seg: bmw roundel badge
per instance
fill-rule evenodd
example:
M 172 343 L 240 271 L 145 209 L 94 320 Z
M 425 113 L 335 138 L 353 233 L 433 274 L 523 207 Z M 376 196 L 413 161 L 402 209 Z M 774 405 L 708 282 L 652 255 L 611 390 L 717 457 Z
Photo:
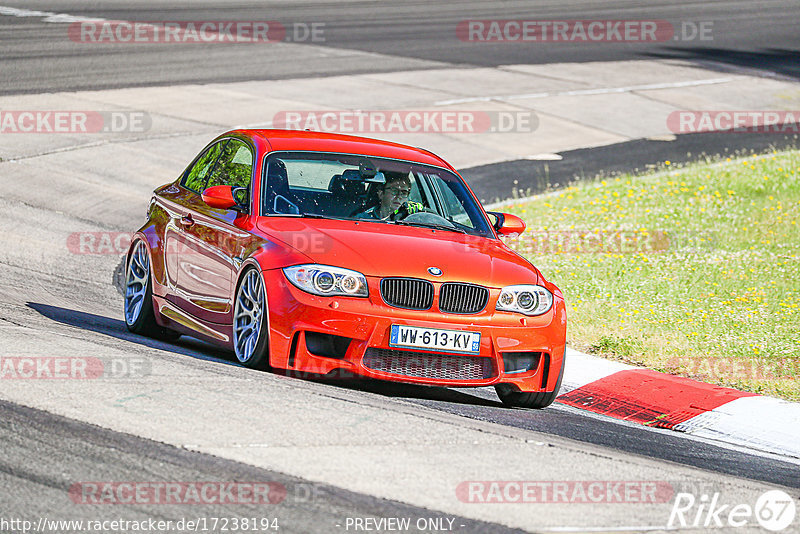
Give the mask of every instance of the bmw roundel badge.
M 431 275 L 436 276 L 441 276 L 443 273 L 443 271 L 437 267 L 429 267 L 427 270 Z

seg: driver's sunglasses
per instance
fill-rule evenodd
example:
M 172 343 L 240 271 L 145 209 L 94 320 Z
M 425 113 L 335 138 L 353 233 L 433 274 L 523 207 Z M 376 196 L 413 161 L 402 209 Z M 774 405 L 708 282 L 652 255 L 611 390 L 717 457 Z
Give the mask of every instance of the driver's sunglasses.
M 386 189 L 387 192 L 396 197 L 401 197 L 406 198 L 410 196 L 411 190 L 409 189 L 400 189 L 391 187 Z

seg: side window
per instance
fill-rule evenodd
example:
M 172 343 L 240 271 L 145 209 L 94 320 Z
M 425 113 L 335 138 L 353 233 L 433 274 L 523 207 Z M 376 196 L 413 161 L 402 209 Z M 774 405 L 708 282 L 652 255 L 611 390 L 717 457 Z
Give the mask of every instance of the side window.
M 447 212 L 443 214 L 448 220 L 456 222 L 468 227 L 474 227 L 472 221 L 466 211 L 458 195 L 451 189 L 458 183 L 454 182 L 448 182 L 435 175 L 434 179 L 437 185 L 444 203 L 443 209 Z M 466 194 L 464 191 L 462 194 Z
M 253 165 L 253 158 L 252 153 L 247 145 L 242 141 L 232 138 L 222 150 L 218 161 L 212 172 L 205 187 L 224 185 L 249 188 L 252 177 Z
M 407 201 L 421 203 L 427 206 L 432 206 L 433 204 L 427 200 L 429 199 L 423 197 L 423 191 L 419 184 L 419 177 L 415 176 L 413 172 L 409 172 L 409 177 L 411 180 L 411 192 Z
M 182 184 L 185 187 L 199 193 L 205 189 L 205 184 L 209 173 L 212 169 L 226 141 L 220 141 L 207 149 L 205 153 L 199 158 L 191 169 L 184 178 Z

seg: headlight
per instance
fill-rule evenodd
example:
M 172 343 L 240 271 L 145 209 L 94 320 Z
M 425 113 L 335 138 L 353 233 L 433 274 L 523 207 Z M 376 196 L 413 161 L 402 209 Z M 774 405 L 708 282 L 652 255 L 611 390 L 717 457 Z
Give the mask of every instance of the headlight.
M 553 301 L 553 297 L 552 293 L 542 286 L 534 285 L 512 285 L 502 289 L 496 305 L 496 310 L 515 312 L 531 316 L 536 315 L 540 315 L 548 311 L 552 307 Z
M 367 281 L 362 273 L 337 267 L 313 264 L 307 264 L 287 267 L 282 270 L 289 281 L 301 290 L 320 296 L 332 296 L 336 295 L 345 296 L 368 297 Z

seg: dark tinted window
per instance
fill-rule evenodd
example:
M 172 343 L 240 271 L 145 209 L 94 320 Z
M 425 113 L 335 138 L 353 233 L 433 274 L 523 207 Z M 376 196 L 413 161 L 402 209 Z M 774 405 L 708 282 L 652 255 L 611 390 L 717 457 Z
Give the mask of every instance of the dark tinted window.
M 220 156 L 204 188 L 221 185 L 227 185 L 235 187 L 242 187 L 249 188 L 252 177 L 253 161 L 253 156 L 251 151 L 245 143 L 237 139 L 231 139 L 224 147 L 221 152 Z
M 205 188 L 205 184 L 209 174 L 219 155 L 222 147 L 227 142 L 223 140 L 209 147 L 203 155 L 198 159 L 184 178 L 181 185 L 196 192 L 202 192 Z

